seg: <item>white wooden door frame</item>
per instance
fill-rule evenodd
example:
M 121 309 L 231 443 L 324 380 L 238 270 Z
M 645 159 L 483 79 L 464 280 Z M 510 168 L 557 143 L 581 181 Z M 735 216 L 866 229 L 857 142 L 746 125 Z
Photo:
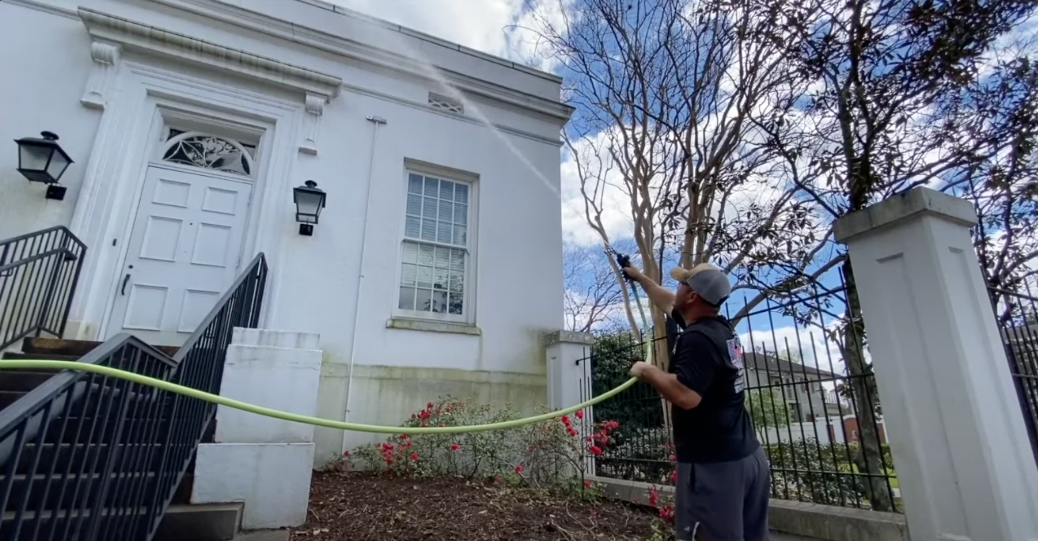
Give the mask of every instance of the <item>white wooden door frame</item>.
M 245 255 L 265 252 L 275 268 L 281 251 L 281 220 L 292 217 L 286 206 L 291 206 L 291 173 L 298 150 L 296 143 L 305 113 L 304 99 L 294 102 L 148 65 L 124 61 L 113 84 L 112 97 L 104 111 L 72 220 L 72 229 L 90 248 L 70 319 L 80 322 L 73 338 L 94 339 L 106 336 L 131 233 L 147 170 L 158 147 L 160 134 L 170 118 L 241 131 L 252 130 L 263 135 L 259 143 L 252 205 L 243 248 Z M 276 272 L 271 272 L 267 279 L 261 324 L 275 311 L 280 283 Z

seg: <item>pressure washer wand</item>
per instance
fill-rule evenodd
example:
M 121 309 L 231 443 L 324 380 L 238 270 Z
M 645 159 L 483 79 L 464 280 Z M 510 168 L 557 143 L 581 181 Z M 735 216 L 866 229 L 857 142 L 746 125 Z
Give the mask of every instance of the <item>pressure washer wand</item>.
M 623 272 L 623 269 L 630 266 L 630 257 L 619 253 L 607 246 L 606 250 L 614 256 L 621 269 L 621 273 L 628 282 L 638 309 L 643 327 L 640 334 L 645 345 L 645 358 L 647 362 L 652 363 L 653 352 L 652 341 L 645 338 L 647 333 L 651 331 L 647 321 L 634 279 Z

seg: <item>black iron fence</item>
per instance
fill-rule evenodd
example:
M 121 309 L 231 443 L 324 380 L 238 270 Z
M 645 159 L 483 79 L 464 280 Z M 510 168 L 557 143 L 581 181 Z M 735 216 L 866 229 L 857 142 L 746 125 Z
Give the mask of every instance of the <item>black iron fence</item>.
M 0 242 L 0 350 L 29 335 L 39 336 L 44 332 L 57 336 L 63 334 L 87 247 L 65 227 L 58 226 Z
M 216 405 L 119 379 L 87 373 L 65 371 L 51 378 L 0 413 L 0 509 L 3 513 L 0 539 L 106 540 L 147 541 L 153 537 L 161 519 L 190 465 L 195 450 L 215 414 Z M 235 327 L 254 328 L 258 323 L 267 272 L 266 260 L 261 253 L 237 280 L 172 359 L 134 337 L 122 334 L 97 347 L 79 361 L 127 370 L 213 393 L 219 393 L 225 355 Z
M 989 292 L 1015 387 L 1036 462 L 1038 465 L 1038 297 L 1033 296 L 1029 290 L 1026 294 L 991 288 Z
M 770 459 L 773 498 L 887 511 L 900 511 L 900 491 L 887 440 L 868 352 L 863 346 L 861 320 L 850 326 L 844 287 L 798 295 L 797 299 L 778 302 L 769 298 L 728 301 L 728 313 L 742 342 L 747 387 L 746 404 L 758 438 Z M 670 483 L 673 455 L 668 407 L 648 384 L 639 383 L 613 399 L 594 407 L 594 421 L 616 420 L 620 426 L 613 440 L 595 460 L 596 475 L 658 484 Z M 624 333 L 598 337 L 588 357 L 581 362 L 589 373 L 593 392 L 599 394 L 627 380 L 631 363 L 646 358 L 646 347 Z M 653 343 L 666 348 L 662 338 Z

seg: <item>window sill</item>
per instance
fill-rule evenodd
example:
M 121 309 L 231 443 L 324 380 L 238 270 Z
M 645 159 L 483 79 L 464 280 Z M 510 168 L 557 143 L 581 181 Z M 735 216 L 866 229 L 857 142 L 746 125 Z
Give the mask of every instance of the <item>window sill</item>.
M 461 323 L 447 322 L 401 318 L 392 318 L 387 321 L 387 328 L 402 330 L 407 330 L 478 336 L 482 334 L 480 328 L 474 325 Z

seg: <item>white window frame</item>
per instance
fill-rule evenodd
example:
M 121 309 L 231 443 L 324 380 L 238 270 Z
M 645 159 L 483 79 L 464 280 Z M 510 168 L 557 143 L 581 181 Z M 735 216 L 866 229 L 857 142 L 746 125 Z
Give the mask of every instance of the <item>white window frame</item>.
M 476 317 L 476 289 L 477 243 L 479 188 L 479 176 L 476 174 L 412 159 L 405 159 L 402 178 L 402 200 L 398 212 L 400 228 L 397 245 L 395 281 L 393 285 L 393 317 L 400 319 L 450 323 L 464 325 L 475 325 Z M 466 251 L 463 293 L 463 314 L 454 314 L 401 309 L 399 305 L 400 301 L 400 291 L 403 274 L 403 245 L 408 242 L 454 249 L 462 249 Z M 408 182 L 411 174 L 434 177 L 438 179 L 468 185 L 469 191 L 466 238 L 466 247 L 418 239 L 413 239 L 406 236 Z

